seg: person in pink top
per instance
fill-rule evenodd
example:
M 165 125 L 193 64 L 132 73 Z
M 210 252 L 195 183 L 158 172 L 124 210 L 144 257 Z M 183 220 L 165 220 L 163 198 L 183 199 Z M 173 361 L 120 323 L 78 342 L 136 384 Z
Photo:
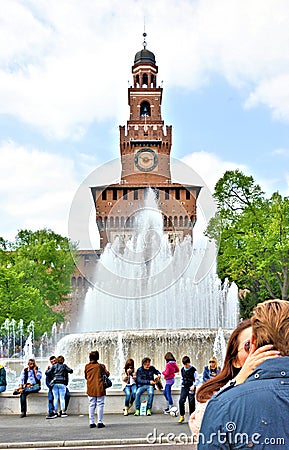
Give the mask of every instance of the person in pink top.
M 168 403 L 168 407 L 164 410 L 164 414 L 169 414 L 171 407 L 172 409 L 173 403 L 172 396 L 171 392 L 172 386 L 174 383 L 175 374 L 179 372 L 179 368 L 176 363 L 176 361 L 172 353 L 168 351 L 165 355 L 166 366 L 164 371 L 162 373 L 164 377 L 166 384 L 165 383 L 164 395 Z

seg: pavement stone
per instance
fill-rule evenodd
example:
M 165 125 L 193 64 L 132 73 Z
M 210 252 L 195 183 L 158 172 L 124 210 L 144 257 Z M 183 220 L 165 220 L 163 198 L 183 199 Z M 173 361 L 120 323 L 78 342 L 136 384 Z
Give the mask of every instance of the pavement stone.
M 0 415 L 0 448 L 30 448 L 53 447 L 70 447 L 131 444 L 159 444 L 167 442 L 174 443 L 190 443 L 190 431 L 187 422 L 178 425 L 178 417 L 172 417 L 168 415 L 160 414 L 154 414 L 150 417 L 146 416 L 142 416 L 136 417 L 131 414 L 126 417 L 119 414 L 104 414 L 104 422 L 107 427 L 100 429 L 96 428 L 90 429 L 89 426 L 88 415 L 70 415 L 66 418 L 46 419 L 44 415 L 28 415 L 25 419 L 15 415 Z

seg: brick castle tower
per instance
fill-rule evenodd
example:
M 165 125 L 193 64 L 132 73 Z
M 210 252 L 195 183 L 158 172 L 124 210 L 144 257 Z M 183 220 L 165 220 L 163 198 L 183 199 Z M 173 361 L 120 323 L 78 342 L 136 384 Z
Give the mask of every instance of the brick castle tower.
M 96 186 L 91 188 L 96 211 L 96 219 L 100 234 L 100 248 L 104 248 L 107 242 L 112 242 L 117 235 L 125 240 L 131 236 L 133 228 L 136 211 L 141 208 L 148 187 L 153 188 L 160 209 L 163 216 L 164 230 L 171 242 L 178 238 L 182 240 L 186 235 L 193 236 L 193 228 L 196 221 L 196 203 L 201 187 L 192 185 L 183 185 L 171 182 L 170 159 L 170 154 L 172 146 L 172 126 L 164 125 L 161 112 L 162 96 L 163 88 L 157 85 L 157 77 L 158 69 L 154 54 L 146 48 L 145 33 L 144 34 L 143 49 L 136 53 L 132 68 L 133 84 L 128 90 L 128 102 L 130 109 L 130 115 L 126 126 L 119 126 L 120 134 L 121 175 L 119 183 L 103 186 Z

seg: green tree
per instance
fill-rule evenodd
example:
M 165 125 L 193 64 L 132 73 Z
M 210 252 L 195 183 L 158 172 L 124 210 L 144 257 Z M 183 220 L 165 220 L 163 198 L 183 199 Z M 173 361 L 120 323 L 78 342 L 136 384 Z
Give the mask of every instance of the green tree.
M 32 319 L 35 323 L 35 335 L 37 336 L 50 329 L 54 321 L 60 322 L 64 319 L 62 314 L 54 312 L 52 307 L 63 301 L 70 292 L 70 277 L 74 270 L 73 253 L 75 249 L 67 238 L 61 236 L 50 230 L 45 229 L 34 232 L 27 230 L 23 230 L 18 233 L 14 244 L 0 239 L 0 323 L 7 318 L 18 320 L 22 318 L 26 326 Z
M 287 197 L 283 197 L 278 193 L 274 193 L 270 199 L 266 199 L 260 187 L 254 181 L 253 177 L 248 177 L 237 170 L 227 172 L 217 183 L 214 195 L 218 205 L 217 215 L 210 222 L 205 234 L 210 238 L 217 240 L 219 245 L 218 260 L 218 273 L 221 279 L 228 277 L 231 281 L 235 281 L 241 290 L 248 294 L 240 297 L 241 313 L 243 317 L 250 315 L 253 306 L 259 301 L 274 297 L 287 300 L 289 295 L 289 201 Z

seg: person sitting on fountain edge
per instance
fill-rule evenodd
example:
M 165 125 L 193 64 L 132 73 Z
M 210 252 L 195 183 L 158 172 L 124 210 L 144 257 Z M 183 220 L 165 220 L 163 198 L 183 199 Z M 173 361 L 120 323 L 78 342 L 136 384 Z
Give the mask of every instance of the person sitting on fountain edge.
M 12 393 L 15 394 L 20 394 L 21 418 L 26 417 L 27 409 L 27 396 L 32 393 L 36 393 L 40 391 L 41 387 L 41 382 L 42 374 L 41 369 L 37 367 L 35 359 L 31 358 L 28 361 L 28 366 L 21 371 L 19 382 L 19 388 Z
M 0 365 L 0 393 L 5 391 L 6 389 L 7 384 L 6 375 L 6 371 L 4 366 L 2 365 Z
M 140 413 L 140 397 L 146 390 L 148 394 L 147 410 L 146 415 L 149 416 L 151 415 L 152 403 L 153 403 L 154 391 L 156 382 L 154 381 L 155 376 L 160 379 L 161 375 L 160 371 L 159 371 L 153 366 L 151 366 L 151 360 L 148 356 L 142 359 L 142 366 L 137 369 L 136 378 L 137 388 L 135 400 L 135 404 L 136 410 L 134 415 L 139 417 Z

